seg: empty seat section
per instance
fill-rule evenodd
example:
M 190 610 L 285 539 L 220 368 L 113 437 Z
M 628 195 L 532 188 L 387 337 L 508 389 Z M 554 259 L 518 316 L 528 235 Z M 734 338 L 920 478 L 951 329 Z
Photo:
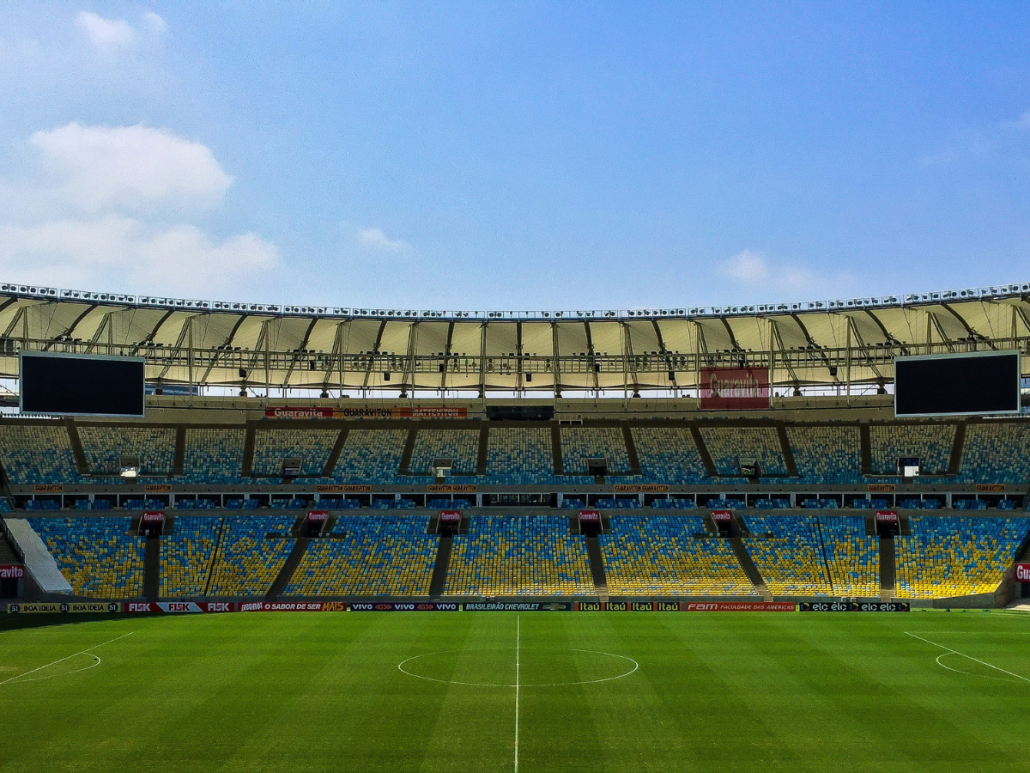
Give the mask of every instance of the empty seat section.
M 717 472 L 722 475 L 739 475 L 739 458 L 753 458 L 757 460 L 762 475 L 786 475 L 787 471 L 777 430 L 773 427 L 701 427 L 700 432 Z
M 30 518 L 30 524 L 46 545 L 62 574 L 72 587 L 76 595 L 105 599 L 139 598 L 143 594 L 145 538 L 130 533 L 131 519 L 127 517 L 78 517 L 74 518 Z
M 673 596 L 717 596 L 752 595 L 756 592 L 740 565 L 728 540 L 696 537 L 706 532 L 703 518 L 695 516 L 662 516 L 622 517 L 616 516 L 611 519 L 611 531 L 599 538 L 606 569 L 609 592 L 614 595 Z
M 205 594 L 210 576 L 218 534 L 223 519 L 215 517 L 178 516 L 175 522 L 174 535 L 161 538 L 161 551 L 160 596 L 165 597 L 197 597 Z
M 168 475 L 173 471 L 176 429 L 171 427 L 151 428 L 147 427 L 89 426 L 80 426 L 78 432 L 90 471 L 94 474 L 106 474 L 117 477 L 120 471 L 120 457 L 138 457 L 142 474 Z
M 499 483 L 518 484 L 551 483 L 555 481 L 553 455 L 550 430 L 543 428 L 514 428 L 501 427 L 490 429 L 488 440 L 487 472 L 491 482 Z
M 803 481 L 813 483 L 853 483 L 861 480 L 861 442 L 858 426 L 814 426 L 808 427 L 788 426 L 787 432 L 799 476 Z
M 397 479 L 408 433 L 406 430 L 368 430 L 350 429 L 333 472 L 333 479 L 338 482 L 351 483 L 379 484 L 392 483 Z
M 870 425 L 870 446 L 873 473 L 894 475 L 898 474 L 898 458 L 919 458 L 922 474 L 947 473 L 950 456 L 956 430 L 954 424 L 921 424 L 891 425 Z
M 439 539 L 428 532 L 429 518 L 425 516 L 370 515 L 366 516 L 340 516 L 334 526 L 332 539 L 320 539 L 311 542 L 286 591 L 290 596 L 383 596 L 396 595 L 411 596 L 428 595 Z
M 339 430 L 331 429 L 287 430 L 280 429 L 259 430 L 255 434 L 252 468 L 253 475 L 277 476 L 281 474 L 283 460 L 289 458 L 301 458 L 301 474 L 307 476 L 318 476 L 322 474 L 339 434 Z
M 1030 478 L 1030 423 L 985 422 L 967 424 L 959 473 L 962 480 L 974 483 L 1014 483 L 1025 484 Z
M 911 535 L 895 537 L 896 565 L 896 597 L 901 598 L 942 598 L 967 595 L 994 593 L 1014 559 L 1016 552 L 1030 525 L 1026 519 L 1013 518 L 938 516 L 928 515 L 911 517 Z
M 840 517 L 818 517 L 823 545 L 829 570 L 832 595 L 838 596 L 863 597 L 876 597 L 879 593 L 879 542 L 877 536 L 866 536 L 865 518 L 859 516 L 844 516 Z
M 561 436 L 562 460 L 565 473 L 583 475 L 588 474 L 587 459 L 607 459 L 607 470 L 611 473 L 627 473 L 630 467 L 623 433 L 621 429 L 616 427 L 597 428 L 577 427 L 562 427 L 560 432 Z
M 661 483 L 687 483 L 700 482 L 708 478 L 705 467 L 692 435 L 689 430 L 681 428 L 665 428 L 633 427 L 631 431 L 636 449 L 640 466 L 645 480 Z
M 430 475 L 434 459 L 441 458 L 452 459 L 452 475 L 473 475 L 476 471 L 480 431 L 473 430 L 420 430 L 417 434 L 408 468 L 408 473 Z
M 285 562 L 295 542 L 288 532 L 295 522 L 294 516 L 254 516 L 227 517 L 223 526 L 208 595 L 228 597 L 237 596 L 254 596 L 266 594 Z M 268 538 L 273 533 L 288 536 Z
M 542 515 L 538 516 L 477 516 L 471 518 L 468 534 L 455 537 L 445 594 L 450 595 L 505 596 L 551 595 L 558 596 L 589 595 L 595 592 L 589 568 L 584 538 L 569 533 L 568 518 L 563 516 Z
M 820 542 L 816 519 L 812 517 L 790 516 L 757 516 L 749 515 L 744 517 L 745 524 L 753 536 L 744 538 L 744 544 L 764 581 L 773 595 L 800 595 L 807 596 L 830 595 L 831 589 Z
M 0 426 L 0 458 L 9 480 L 13 484 L 71 483 L 80 481 L 67 428 L 62 425 L 39 425 L 7 424 Z
M 186 438 L 183 463 L 183 475 L 186 480 L 193 482 L 218 484 L 233 483 L 241 481 L 245 438 L 245 429 L 223 429 L 189 428 L 186 432 Z

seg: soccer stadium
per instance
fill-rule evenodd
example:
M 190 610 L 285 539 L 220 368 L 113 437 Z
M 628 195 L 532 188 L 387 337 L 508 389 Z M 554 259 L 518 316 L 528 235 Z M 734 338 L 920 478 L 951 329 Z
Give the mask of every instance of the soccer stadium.
M 1025 3 L 559 2 L 37 0 L 0 4 L 0 773 L 1021 773 L 1026 770 L 1030 692 L 1030 5 Z

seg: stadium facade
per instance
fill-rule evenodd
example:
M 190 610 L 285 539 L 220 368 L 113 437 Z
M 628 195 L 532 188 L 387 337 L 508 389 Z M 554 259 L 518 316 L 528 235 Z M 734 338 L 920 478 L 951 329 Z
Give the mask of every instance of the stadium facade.
M 23 352 L 142 358 L 150 394 L 142 419 L 11 414 L 0 420 L 4 538 L 0 580 L 13 609 L 29 602 L 120 605 L 196 604 L 451 603 L 509 602 L 579 604 L 821 603 L 836 599 L 958 606 L 999 606 L 1023 596 L 1019 565 L 1027 556 L 1030 423 L 1021 413 L 898 418 L 892 393 L 898 356 L 1027 351 L 1030 334 L 1030 284 L 903 296 L 742 307 L 562 312 L 445 312 L 294 307 L 115 295 L 0 284 L 0 376 L 16 380 Z

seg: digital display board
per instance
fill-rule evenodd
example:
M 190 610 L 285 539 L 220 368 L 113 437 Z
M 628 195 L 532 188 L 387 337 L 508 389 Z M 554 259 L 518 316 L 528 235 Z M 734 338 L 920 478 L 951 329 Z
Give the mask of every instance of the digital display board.
M 1017 414 L 1020 410 L 1020 355 L 1018 351 L 1003 351 L 948 355 L 901 357 L 895 359 L 895 416 L 980 415 Z
M 41 413 L 59 415 L 79 415 L 144 417 L 144 358 L 106 357 L 57 353 L 36 353 L 21 351 L 20 356 L 20 411 L 28 413 Z

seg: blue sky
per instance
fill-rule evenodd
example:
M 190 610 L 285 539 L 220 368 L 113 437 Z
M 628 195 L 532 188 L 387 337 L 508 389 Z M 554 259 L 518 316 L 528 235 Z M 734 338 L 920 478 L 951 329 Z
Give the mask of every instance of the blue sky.
M 635 308 L 817 299 L 965 287 L 1030 280 L 1030 4 L 429 3 L 61 2 L 0 5 L 0 279 L 86 289 L 289 303 L 444 309 Z

